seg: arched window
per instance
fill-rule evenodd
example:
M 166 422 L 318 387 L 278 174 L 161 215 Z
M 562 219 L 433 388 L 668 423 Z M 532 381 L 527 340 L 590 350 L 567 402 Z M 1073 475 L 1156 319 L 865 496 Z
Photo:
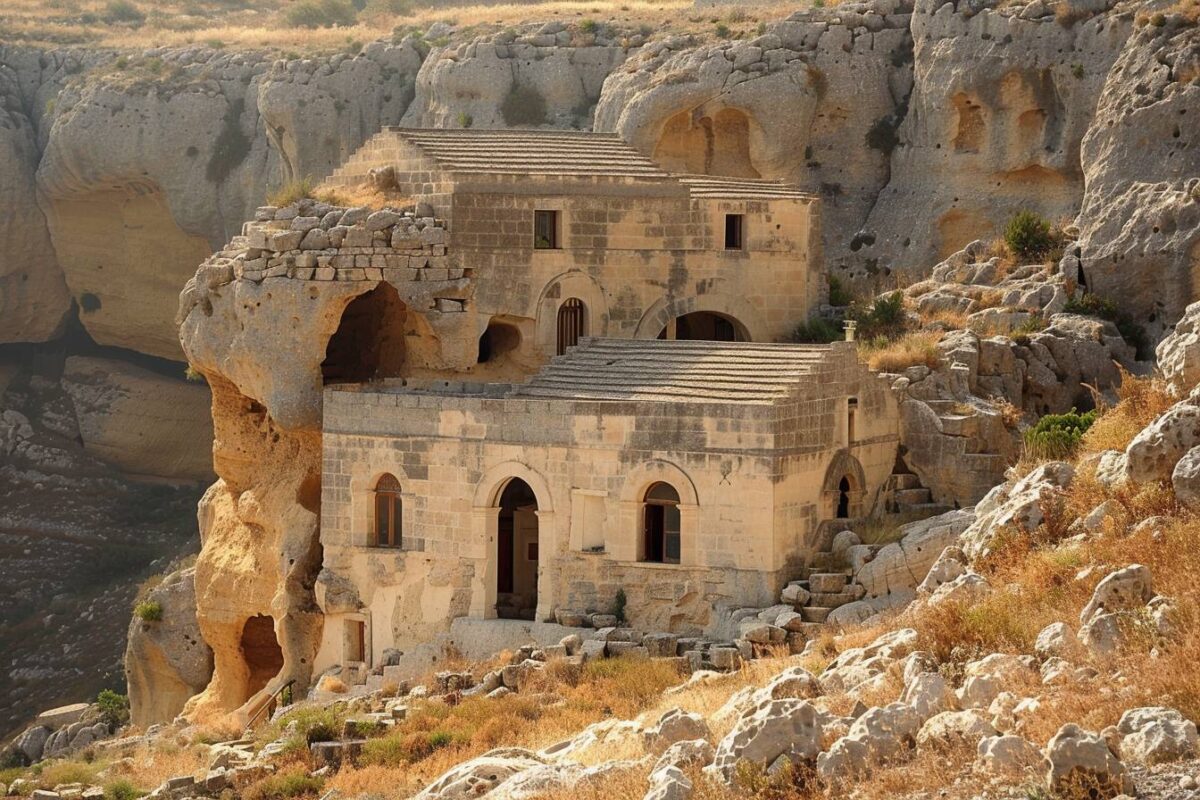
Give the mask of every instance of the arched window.
M 644 524 L 643 561 L 655 563 L 680 563 L 681 543 L 679 501 L 679 494 L 670 484 L 659 482 L 654 484 L 647 490 L 644 500 Z
M 402 547 L 402 510 L 401 487 L 397 479 L 392 474 L 385 474 L 377 481 L 375 489 L 375 511 L 372 544 L 378 547 Z
M 559 308 L 557 318 L 557 355 L 563 355 L 568 348 L 577 345 L 580 338 L 586 334 L 586 308 L 582 300 L 575 298 L 568 298 Z

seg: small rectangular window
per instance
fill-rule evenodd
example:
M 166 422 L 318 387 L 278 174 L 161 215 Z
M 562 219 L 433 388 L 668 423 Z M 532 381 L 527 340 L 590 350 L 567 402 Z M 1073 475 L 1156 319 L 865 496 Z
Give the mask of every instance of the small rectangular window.
M 740 250 L 744 248 L 744 215 L 740 214 L 727 214 L 725 217 L 725 250 Z
M 848 401 L 847 426 L 847 439 L 848 443 L 853 443 L 856 439 L 855 422 L 856 424 L 856 415 L 858 402 L 856 398 L 850 398 Z
M 536 249 L 556 249 L 560 248 L 558 231 L 559 225 L 559 212 L 552 210 L 535 210 L 534 231 L 534 245 Z

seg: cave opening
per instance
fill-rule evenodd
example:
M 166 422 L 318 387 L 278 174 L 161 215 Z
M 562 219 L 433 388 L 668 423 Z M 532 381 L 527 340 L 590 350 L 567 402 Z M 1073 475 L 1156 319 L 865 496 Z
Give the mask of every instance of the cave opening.
M 393 286 L 386 282 L 381 282 L 373 289 L 355 298 L 345 307 L 337 329 L 327 344 L 326 356 L 321 366 L 323 383 L 358 383 L 380 378 L 395 377 L 401 374 L 405 361 L 405 326 L 407 315 L 407 307 Z
M 514 326 L 492 319 L 479 339 L 478 346 L 477 363 L 482 364 L 495 361 L 504 355 L 517 349 L 520 345 L 521 340 L 520 331 Z
M 260 691 L 282 670 L 284 663 L 283 653 L 275 633 L 273 617 L 262 615 L 258 615 L 247 619 L 243 627 L 240 642 L 240 649 L 248 670 L 246 700 Z

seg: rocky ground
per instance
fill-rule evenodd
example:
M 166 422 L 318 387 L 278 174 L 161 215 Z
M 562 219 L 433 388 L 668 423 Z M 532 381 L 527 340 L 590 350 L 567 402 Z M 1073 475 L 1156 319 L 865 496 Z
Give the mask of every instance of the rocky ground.
M 43 350 L 8 351 L 0 394 L 0 586 L 0 650 L 5 678 L 0 684 L 0 731 L 11 732 L 43 708 L 71 700 L 90 700 L 100 689 L 124 687 L 122 658 L 130 611 L 140 583 L 195 549 L 195 504 L 202 490 L 197 482 L 183 485 L 131 481 L 107 463 L 90 455 L 83 445 L 75 406 L 61 381 L 62 356 Z

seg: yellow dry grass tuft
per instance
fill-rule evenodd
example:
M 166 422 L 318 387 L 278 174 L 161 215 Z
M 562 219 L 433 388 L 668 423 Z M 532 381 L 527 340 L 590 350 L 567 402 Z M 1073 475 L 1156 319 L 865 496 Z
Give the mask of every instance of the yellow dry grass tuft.
M 1117 393 L 1120 401 L 1115 407 L 1106 410 L 1084 435 L 1081 442 L 1080 453 L 1084 455 L 1109 450 L 1124 450 L 1138 433 L 1155 418 L 1172 406 L 1178 399 L 1171 396 L 1165 382 L 1158 376 L 1139 377 L 1122 370 L 1122 381 Z
M 931 331 L 922 330 L 907 333 L 893 340 L 873 340 L 861 342 L 859 348 L 860 357 L 866 360 L 871 370 L 886 372 L 899 372 L 912 366 L 923 365 L 934 369 L 938 365 L 939 357 L 937 346 L 943 335 L 941 331 Z

